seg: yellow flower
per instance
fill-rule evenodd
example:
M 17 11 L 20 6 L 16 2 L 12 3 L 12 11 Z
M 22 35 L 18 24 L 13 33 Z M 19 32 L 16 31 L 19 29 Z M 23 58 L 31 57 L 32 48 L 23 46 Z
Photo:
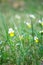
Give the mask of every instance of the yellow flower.
M 34 39 L 37 44 L 39 41 L 38 37 L 35 36 Z
M 43 22 L 41 22 L 42 27 L 43 26 Z
M 12 32 L 9 34 L 12 38 L 14 35 L 14 33 Z
M 8 32 L 11 37 L 15 36 L 14 35 L 14 30 L 11 28 L 9 28 Z
M 34 41 L 37 43 L 40 41 L 37 39 Z
M 23 35 L 20 35 L 19 38 L 21 41 L 23 39 Z
M 31 23 L 26 22 L 26 25 L 29 27 L 27 28 L 31 28 Z

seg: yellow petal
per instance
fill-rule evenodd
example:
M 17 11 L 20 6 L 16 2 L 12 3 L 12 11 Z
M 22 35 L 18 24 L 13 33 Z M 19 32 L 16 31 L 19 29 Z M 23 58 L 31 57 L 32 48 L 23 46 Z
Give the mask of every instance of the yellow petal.
M 34 41 L 37 43 L 40 41 L 37 39 Z
M 28 28 L 31 28 L 31 25 L 28 25 Z
M 10 33 L 10 36 L 13 37 L 14 35 L 14 33 Z
M 43 22 L 41 24 L 43 27 Z

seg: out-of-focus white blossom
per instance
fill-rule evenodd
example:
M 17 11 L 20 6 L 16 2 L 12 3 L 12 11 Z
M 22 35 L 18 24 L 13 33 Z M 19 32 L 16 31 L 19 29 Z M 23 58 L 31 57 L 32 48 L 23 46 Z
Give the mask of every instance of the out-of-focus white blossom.
M 39 20 L 39 25 L 40 23 L 43 27 L 43 21 Z
M 29 17 L 35 19 L 36 17 L 32 14 L 30 14 Z
M 43 30 L 38 33 L 43 34 Z
M 8 32 L 11 37 L 14 36 L 14 30 L 11 28 L 9 28 Z
M 29 22 L 25 22 L 29 29 L 30 27 L 31 29 L 31 23 Z
M 37 44 L 39 41 L 38 37 L 36 36 L 35 35 L 34 39 Z
M 21 19 L 21 16 L 16 14 L 15 17 L 17 19 Z

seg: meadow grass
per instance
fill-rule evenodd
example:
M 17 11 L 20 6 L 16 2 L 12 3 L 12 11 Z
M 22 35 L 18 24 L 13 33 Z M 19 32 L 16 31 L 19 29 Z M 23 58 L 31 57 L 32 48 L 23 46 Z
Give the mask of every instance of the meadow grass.
M 37 10 L 37 12 L 35 8 L 35 10 L 32 9 L 33 7 L 31 6 L 29 7 L 32 7 L 32 8 L 30 8 L 30 11 L 27 6 L 27 9 L 23 11 L 18 11 L 20 10 L 16 11 L 18 10 L 14 11 L 16 10 L 9 8 L 11 7 L 6 8 L 5 6 L 6 10 L 2 8 L 2 10 L 0 7 L 0 65 L 10 65 L 8 64 L 13 65 L 40 65 L 42 63 L 43 59 L 43 14 L 42 16 L 43 13 L 42 12 L 43 8 L 41 11 Z M 36 6 L 35 3 L 34 5 Z

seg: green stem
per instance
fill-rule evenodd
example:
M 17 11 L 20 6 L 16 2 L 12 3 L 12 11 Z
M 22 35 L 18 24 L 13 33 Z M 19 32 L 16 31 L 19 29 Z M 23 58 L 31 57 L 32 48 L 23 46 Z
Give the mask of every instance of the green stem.
M 41 45 L 42 43 L 42 33 L 41 35 Z M 41 27 L 41 32 L 42 30 L 42 25 Z
M 2 54 L 3 47 L 1 50 L 1 60 L 0 64 L 2 65 L 3 63 L 3 57 L 2 56 L 3 52 Z
M 31 20 L 31 24 L 32 28 L 31 27 L 32 31 L 33 42 L 34 44 L 34 31 L 33 26 L 33 22 Z
M 41 44 L 43 44 L 42 41 L 42 33 L 41 36 Z M 42 20 L 42 16 L 40 16 L 41 22 Z M 41 26 L 41 32 L 42 30 L 42 24 Z

